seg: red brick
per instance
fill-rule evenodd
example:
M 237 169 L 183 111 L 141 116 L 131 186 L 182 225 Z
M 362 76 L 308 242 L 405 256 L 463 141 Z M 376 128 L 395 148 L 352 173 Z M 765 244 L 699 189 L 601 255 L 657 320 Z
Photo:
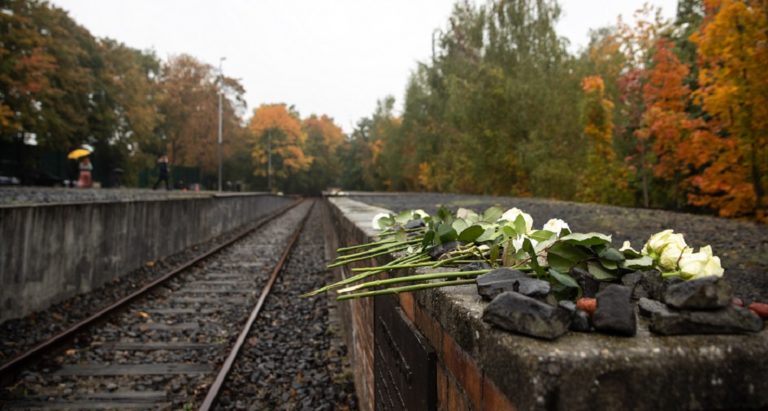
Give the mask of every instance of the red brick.
M 414 301 L 413 296 L 410 292 L 406 293 L 399 294 L 400 304 L 404 312 L 409 319 L 413 322 L 415 322 L 414 307 Z
M 466 393 L 472 404 L 476 409 L 480 408 L 482 401 L 482 374 L 470 356 L 459 347 L 450 335 L 443 333 L 443 348 L 444 360 L 446 367 Z
M 437 390 L 437 394 L 438 410 L 447 410 L 448 404 L 448 387 L 447 378 L 444 370 L 441 364 L 437 364 L 436 368 Z
M 486 378 L 483 382 L 483 399 L 482 410 L 486 411 L 516 411 L 516 408 L 509 400 L 496 386 L 490 379 Z
M 425 310 L 417 303 L 415 306 L 415 319 L 414 323 L 421 333 L 425 336 L 432 346 L 438 352 L 442 350 L 442 329 L 438 322 Z M 442 352 L 440 356 L 442 357 Z

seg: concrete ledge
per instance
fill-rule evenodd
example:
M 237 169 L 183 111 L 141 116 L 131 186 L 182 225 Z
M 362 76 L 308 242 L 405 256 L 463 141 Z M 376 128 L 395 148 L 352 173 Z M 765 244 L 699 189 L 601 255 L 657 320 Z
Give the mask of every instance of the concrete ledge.
M 768 329 L 753 335 L 682 336 L 666 337 L 652 335 L 645 320 L 640 318 L 638 336 L 631 338 L 614 337 L 596 333 L 570 333 L 555 341 L 542 341 L 494 329 L 480 319 L 485 304 L 477 294 L 474 286 L 458 286 L 399 295 L 400 307 L 438 353 L 437 376 L 438 409 L 556 409 L 560 410 L 625 409 L 647 410 L 668 409 L 765 409 L 768 405 Z M 347 198 L 330 198 L 341 245 L 365 241 L 375 233 L 370 227 L 371 217 L 382 210 Z M 366 351 L 372 349 L 372 340 L 359 332 L 363 321 L 373 319 L 356 311 L 367 310 L 373 301 L 369 299 L 347 303 L 354 321 L 351 346 L 358 354 L 354 361 L 357 369 L 359 357 L 367 358 Z M 359 368 L 363 375 L 358 379 L 367 383 L 374 378 L 366 366 Z M 361 403 L 373 409 L 373 399 L 361 397 Z
M 0 321 L 20 317 L 76 294 L 90 291 L 108 281 L 142 266 L 146 261 L 158 259 L 205 241 L 261 216 L 293 200 L 287 198 L 259 194 L 249 195 L 198 195 L 182 198 L 81 203 L 43 204 L 0 207 L 0 237 L 4 243 L 0 250 Z

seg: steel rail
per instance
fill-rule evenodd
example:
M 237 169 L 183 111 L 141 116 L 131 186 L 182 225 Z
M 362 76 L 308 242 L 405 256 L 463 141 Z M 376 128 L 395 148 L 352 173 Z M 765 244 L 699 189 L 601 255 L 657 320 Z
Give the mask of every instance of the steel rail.
M 255 226 L 218 245 L 204 253 L 197 256 L 147 284 L 141 288 L 69 327 L 17 356 L 0 366 L 0 381 L 3 385 L 17 370 L 28 362 L 43 354 L 72 337 L 76 334 L 123 307 L 138 298 L 197 263 L 208 258 L 262 227 L 269 222 L 282 215 L 304 201 L 302 198 L 297 200 L 269 214 L 257 222 Z
M 272 287 L 290 254 L 316 202 L 313 202 L 309 209 L 292 235 L 284 249 L 279 260 L 273 269 L 267 283 L 263 289 L 258 300 L 237 339 L 227 358 L 219 371 L 204 400 L 199 409 L 201 411 L 208 411 L 213 408 L 220 393 L 235 361 L 267 297 L 271 291 Z

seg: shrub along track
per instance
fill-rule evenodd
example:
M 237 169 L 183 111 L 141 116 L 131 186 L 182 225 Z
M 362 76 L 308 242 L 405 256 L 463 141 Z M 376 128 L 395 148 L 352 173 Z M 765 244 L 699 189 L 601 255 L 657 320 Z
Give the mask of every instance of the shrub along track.
M 77 334 L 73 344 L 47 354 L 33 354 L 35 362 L 24 367 L 17 379 L 3 388 L 0 408 L 45 408 L 68 409 L 101 408 L 159 408 L 176 409 L 193 407 L 200 404 L 246 319 L 288 239 L 300 226 L 311 207 L 310 202 L 304 202 L 216 255 L 169 280 L 110 316 L 100 324 Z M 303 340 L 303 333 L 292 336 L 297 341 Z

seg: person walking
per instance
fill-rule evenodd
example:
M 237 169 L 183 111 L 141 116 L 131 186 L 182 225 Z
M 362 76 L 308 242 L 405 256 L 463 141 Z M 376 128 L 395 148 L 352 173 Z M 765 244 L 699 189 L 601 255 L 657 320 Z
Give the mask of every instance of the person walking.
M 153 190 L 156 190 L 161 181 L 164 181 L 166 190 L 170 190 L 169 183 L 169 176 L 168 155 L 163 155 L 158 158 L 157 162 L 158 172 L 158 179 L 154 185 Z
M 79 165 L 79 174 L 78 187 L 83 188 L 92 188 L 92 177 L 91 173 L 93 168 L 93 166 L 88 156 L 85 156 L 80 160 Z

